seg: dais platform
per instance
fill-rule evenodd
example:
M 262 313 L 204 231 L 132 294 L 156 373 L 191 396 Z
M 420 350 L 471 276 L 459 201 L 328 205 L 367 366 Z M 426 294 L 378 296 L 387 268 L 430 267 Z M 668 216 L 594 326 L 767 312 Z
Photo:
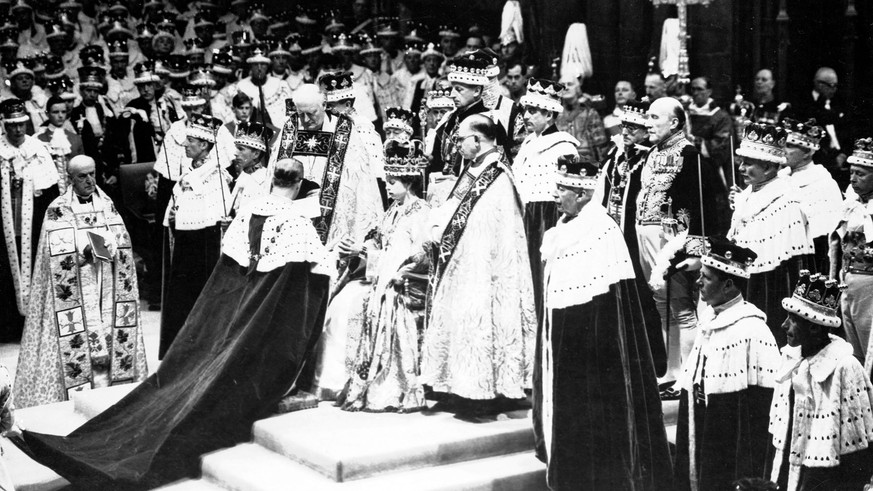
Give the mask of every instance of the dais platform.
M 545 466 L 534 457 L 530 410 L 507 412 L 476 423 L 462 420 L 449 413 L 425 411 L 407 414 L 351 412 L 342 411 L 329 403 L 321 403 L 318 408 L 275 416 L 254 423 L 252 441 L 204 455 L 201 461 L 202 477 L 176 482 L 160 489 L 168 491 L 215 491 L 219 490 L 266 491 L 294 489 L 335 491 L 383 491 L 416 489 L 420 491 L 534 491 L 545 490 Z M 77 393 L 72 401 L 21 410 L 16 415 L 28 429 L 54 434 L 66 434 L 109 407 L 135 387 L 129 385 Z M 68 482 L 49 469 L 31 460 L 11 444 L 5 444 L 7 463 L 18 491 L 47 491 L 64 488 Z M 676 403 L 664 403 L 668 433 L 674 430 Z

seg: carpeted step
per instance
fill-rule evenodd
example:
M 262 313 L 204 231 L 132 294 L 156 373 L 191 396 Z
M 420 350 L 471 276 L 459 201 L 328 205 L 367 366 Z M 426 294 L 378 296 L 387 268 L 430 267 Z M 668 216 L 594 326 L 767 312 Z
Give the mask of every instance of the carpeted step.
M 214 482 L 223 489 L 246 491 L 283 491 L 289 489 L 302 489 L 324 491 L 385 491 L 414 489 L 418 491 L 497 491 L 545 491 L 545 466 L 534 457 L 532 452 L 517 453 L 470 461 L 381 475 L 371 478 L 342 483 L 335 482 L 315 471 L 281 456 L 255 444 L 243 444 L 236 447 L 206 455 L 203 459 L 203 477 L 210 483 Z
M 255 443 L 302 464 L 337 482 L 350 481 L 367 478 L 384 473 L 443 465 L 532 450 L 534 443 L 529 409 L 506 413 L 477 423 L 457 419 L 453 414 L 444 412 L 419 412 L 407 414 L 351 412 L 343 411 L 327 403 L 323 403 L 316 409 L 286 414 L 255 422 L 253 434 Z

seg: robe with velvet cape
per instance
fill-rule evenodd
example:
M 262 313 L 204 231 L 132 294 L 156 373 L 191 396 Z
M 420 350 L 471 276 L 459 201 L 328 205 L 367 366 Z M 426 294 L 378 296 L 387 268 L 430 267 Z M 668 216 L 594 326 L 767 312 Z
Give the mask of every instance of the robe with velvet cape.
M 547 231 L 543 240 L 545 315 L 536 361 L 541 366 L 534 384 L 534 429 L 538 457 L 548 464 L 547 481 L 551 490 L 662 490 L 671 488 L 671 463 L 655 372 L 635 283 L 633 266 L 619 228 L 599 204 L 591 202 L 574 218 Z
M 270 415 L 292 384 L 320 332 L 326 306 L 329 280 L 325 264 L 326 253 L 310 221 L 298 215 L 289 201 L 269 195 L 262 206 L 252 206 L 227 229 L 222 257 L 178 337 L 156 372 L 125 398 L 66 437 L 25 432 L 21 446 L 39 462 L 47 465 L 81 489 L 148 489 L 199 473 L 200 455 L 249 439 L 253 422 Z

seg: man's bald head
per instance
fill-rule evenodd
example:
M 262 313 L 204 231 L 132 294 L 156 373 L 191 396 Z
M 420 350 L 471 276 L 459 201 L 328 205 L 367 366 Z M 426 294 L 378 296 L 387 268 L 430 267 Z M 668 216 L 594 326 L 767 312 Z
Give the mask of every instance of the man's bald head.
M 71 158 L 68 163 L 67 172 L 71 177 L 83 171 L 92 170 L 92 171 L 96 169 L 96 165 L 95 161 L 92 157 L 85 155 L 78 155 Z
M 831 99 L 836 92 L 838 83 L 838 78 L 835 70 L 829 67 L 822 67 L 817 70 L 814 79 L 814 89 L 827 100 Z
M 497 140 L 497 124 L 490 118 L 481 114 L 475 114 L 466 118 L 461 124 L 461 129 L 466 130 L 470 133 L 478 135 L 481 141 L 493 143 Z
M 297 107 L 304 106 L 319 105 L 323 106 L 325 102 L 325 96 L 323 92 L 321 92 L 318 86 L 314 84 L 303 84 L 295 90 L 292 94 L 293 101 Z
M 303 84 L 293 92 L 292 97 L 296 107 L 300 122 L 304 129 L 309 130 L 320 130 L 324 121 L 325 113 L 325 96 L 316 84 Z
M 765 68 L 758 71 L 754 81 L 755 91 L 759 99 L 763 96 L 769 97 L 772 93 L 775 86 L 775 82 L 773 74 L 770 69 Z
M 648 132 L 650 142 L 655 144 L 659 143 L 684 128 L 685 122 L 685 112 L 680 102 L 672 97 L 663 97 L 653 101 L 647 113 L 646 127 Z
M 86 155 L 77 155 L 68 162 L 67 170 L 74 192 L 81 197 L 86 197 L 91 196 L 96 189 L 96 165 L 94 159 Z

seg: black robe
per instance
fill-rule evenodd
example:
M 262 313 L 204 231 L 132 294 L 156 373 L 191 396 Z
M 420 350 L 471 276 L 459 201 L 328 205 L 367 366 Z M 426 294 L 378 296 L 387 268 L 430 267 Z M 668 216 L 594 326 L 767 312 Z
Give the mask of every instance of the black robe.
M 668 490 L 672 486 L 671 462 L 655 374 L 634 280 L 622 280 L 610 286 L 609 291 L 582 305 L 553 310 L 551 327 L 554 362 L 553 439 L 548 471 L 548 485 L 553 490 Z M 542 419 L 542 394 L 535 390 L 534 407 L 534 432 L 537 439 L 537 456 L 545 461 Z M 541 365 L 541 350 L 537 349 L 536 367 Z
M 21 339 L 24 322 L 24 316 L 19 312 L 6 243 L 4 237 L 5 231 L 0 223 L 0 342 L 13 342 Z M 59 196 L 57 185 L 54 185 L 42 191 L 41 197 L 34 197 L 33 204 L 34 208 L 32 219 L 31 250 L 31 263 L 33 264 L 37 256 L 38 243 L 41 236 L 42 224 L 46 210 L 53 200 Z M 19 258 L 22 245 L 18 242 Z
M 765 272 L 751 274 L 744 295 L 748 302 L 752 303 L 764 312 L 767 316 L 766 322 L 780 348 L 787 344 L 786 331 L 781 327 L 787 315 L 782 305 L 782 299 L 791 297 L 802 269 L 809 269 L 812 262 L 811 256 L 803 255 L 793 257 L 783 262 L 773 270 Z
M 709 394 L 706 406 L 695 401 L 696 459 L 699 483 L 697 489 L 709 491 L 733 490 L 732 482 L 745 477 L 765 478 L 770 437 L 768 430 L 770 406 L 774 390 L 770 388 L 751 386 L 739 392 L 719 394 Z M 690 489 L 689 478 L 689 449 L 688 392 L 682 389 L 676 437 L 676 489 L 680 491 Z
M 248 440 L 254 422 L 270 415 L 293 384 L 307 355 L 312 349 L 322 329 L 329 285 L 328 276 L 312 274 L 309 263 L 292 263 L 268 272 L 248 271 L 227 256 L 222 256 L 188 320 L 156 373 L 119 402 L 66 437 L 27 432 L 16 443 L 37 461 L 49 467 L 81 489 L 149 489 L 180 479 L 199 475 L 200 455 Z
M 635 165 L 645 158 L 645 153 L 638 151 L 630 151 L 618 157 L 614 147 L 603 166 L 602 172 L 606 173 L 607 177 L 604 181 L 605 185 L 602 206 L 607 210 L 612 187 L 620 184 L 623 179 L 626 187 L 624 194 L 627 198 L 622 209 L 623 223 L 619 223 L 626 243 L 636 277 L 635 282 L 643 314 L 643 319 L 657 376 L 662 376 L 666 373 L 667 365 L 667 354 L 661 326 L 661 319 L 655 303 L 653 293 L 647 282 L 641 266 L 639 250 L 635 227 L 637 206 L 635 198 L 640 191 L 641 185 L 640 177 L 642 165 L 634 169 Z M 628 170 L 634 170 L 626 176 L 621 176 L 618 169 L 620 163 L 625 159 L 629 159 Z

